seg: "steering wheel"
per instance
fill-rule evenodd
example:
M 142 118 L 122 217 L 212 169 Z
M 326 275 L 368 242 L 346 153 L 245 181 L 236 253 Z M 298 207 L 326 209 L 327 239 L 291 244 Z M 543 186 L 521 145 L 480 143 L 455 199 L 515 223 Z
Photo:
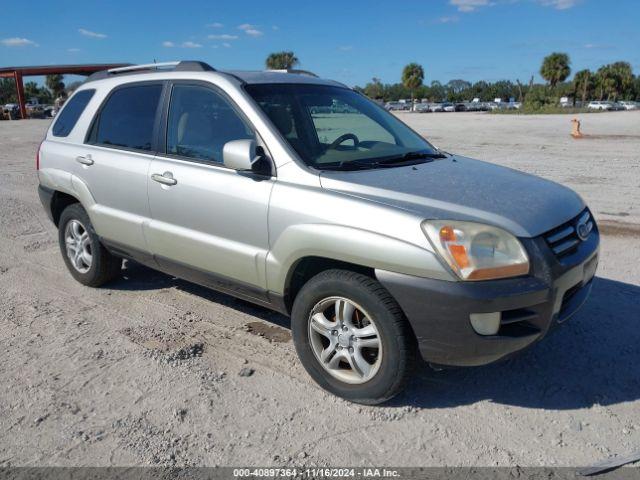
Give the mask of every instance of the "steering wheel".
M 347 140 L 353 140 L 354 144 L 354 148 L 357 148 L 360 142 L 358 138 L 355 134 L 351 133 L 347 133 L 340 136 L 331 143 L 328 147 L 328 149 L 335 149 L 341 144 Z

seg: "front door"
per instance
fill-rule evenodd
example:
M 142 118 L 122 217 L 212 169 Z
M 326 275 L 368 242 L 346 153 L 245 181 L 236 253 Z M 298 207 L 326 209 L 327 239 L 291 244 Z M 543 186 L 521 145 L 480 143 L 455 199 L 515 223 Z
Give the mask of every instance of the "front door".
M 144 229 L 150 249 L 163 269 L 187 276 L 178 269 L 183 268 L 212 275 L 223 282 L 229 280 L 230 289 L 235 289 L 234 284 L 244 285 L 251 289 L 264 290 L 266 286 L 265 275 L 265 259 L 269 248 L 267 223 L 268 205 L 273 179 L 235 171 L 223 165 L 222 150 L 225 143 L 232 140 L 256 138 L 253 129 L 225 95 L 214 87 L 197 83 L 177 82 L 172 86 L 166 124 L 166 153 L 160 154 L 152 160 L 148 178 L 148 190 L 151 220 Z

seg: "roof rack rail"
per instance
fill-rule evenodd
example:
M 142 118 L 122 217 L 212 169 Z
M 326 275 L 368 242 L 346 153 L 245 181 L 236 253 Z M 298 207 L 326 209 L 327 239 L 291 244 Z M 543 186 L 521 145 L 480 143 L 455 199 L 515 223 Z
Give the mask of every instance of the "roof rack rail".
M 206 63 L 198 61 L 173 61 L 171 62 L 165 62 L 134 65 L 129 65 L 122 67 L 114 68 L 97 72 L 89 76 L 85 82 L 108 78 L 114 75 L 140 73 L 165 70 L 198 72 L 209 71 L 215 71 L 215 69 Z
M 319 78 L 320 77 L 316 74 L 310 71 L 299 69 L 267 69 L 268 72 L 274 72 L 285 73 L 294 74 L 305 75 L 317 78 Z

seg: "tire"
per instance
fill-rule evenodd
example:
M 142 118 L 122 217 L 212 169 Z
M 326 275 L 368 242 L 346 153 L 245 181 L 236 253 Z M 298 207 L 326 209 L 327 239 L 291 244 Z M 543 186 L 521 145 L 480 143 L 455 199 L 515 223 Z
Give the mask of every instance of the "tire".
M 61 214 L 58 227 L 59 231 L 59 243 L 63 259 L 72 276 L 83 285 L 93 287 L 98 287 L 114 279 L 121 273 L 122 259 L 109 253 L 101 243 L 84 208 L 78 203 L 74 203 L 65 208 Z M 73 253 L 81 249 L 85 255 L 80 255 L 76 258 Z M 73 245 L 69 250 L 67 243 Z
M 302 364 L 311 377 L 324 389 L 333 394 L 353 402 L 370 405 L 382 403 L 392 398 L 402 390 L 413 370 L 417 352 L 415 337 L 397 302 L 379 282 L 362 274 L 350 271 L 333 269 L 322 272 L 307 282 L 296 296 L 292 310 L 292 334 L 295 347 Z

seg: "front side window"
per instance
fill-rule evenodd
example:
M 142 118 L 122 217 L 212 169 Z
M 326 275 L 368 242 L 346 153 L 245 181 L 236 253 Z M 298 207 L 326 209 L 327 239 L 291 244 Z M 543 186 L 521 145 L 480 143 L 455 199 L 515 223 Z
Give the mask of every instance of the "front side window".
M 443 156 L 434 147 L 392 115 L 361 95 L 347 88 L 321 85 L 297 84 L 255 84 L 244 87 L 269 117 L 275 126 L 301 157 L 306 164 L 321 169 L 346 168 L 373 168 L 389 165 L 393 162 L 415 161 L 419 158 Z
M 196 85 L 184 85 L 178 84 L 173 87 L 169 111 L 167 133 L 167 154 L 181 156 L 214 163 L 223 164 L 222 154 L 224 145 L 230 141 L 244 139 L 255 139 L 254 133 L 240 116 L 236 112 L 227 99 L 210 88 Z
M 115 90 L 110 96 L 102 108 L 96 121 L 91 136 L 92 143 L 145 151 L 150 151 L 152 147 L 154 124 L 159 101 L 163 86 L 159 83 L 158 84 L 144 85 L 129 86 Z
M 88 89 L 79 91 L 69 99 L 54 123 L 52 130 L 52 134 L 57 137 L 65 137 L 69 135 L 88 103 L 95 93 L 95 89 Z

